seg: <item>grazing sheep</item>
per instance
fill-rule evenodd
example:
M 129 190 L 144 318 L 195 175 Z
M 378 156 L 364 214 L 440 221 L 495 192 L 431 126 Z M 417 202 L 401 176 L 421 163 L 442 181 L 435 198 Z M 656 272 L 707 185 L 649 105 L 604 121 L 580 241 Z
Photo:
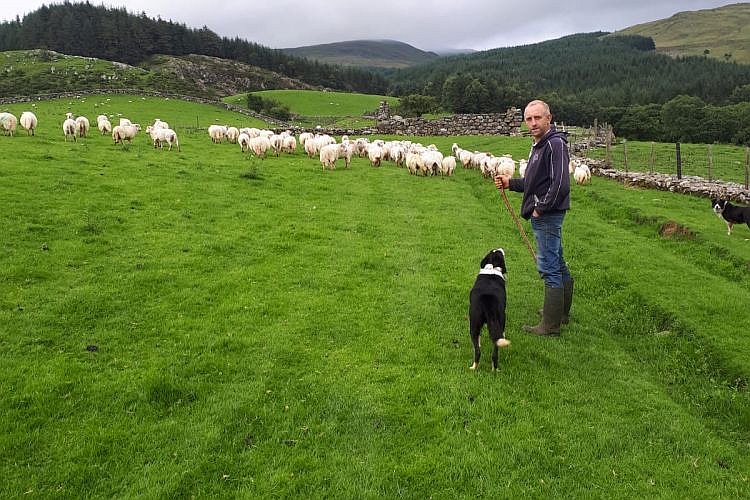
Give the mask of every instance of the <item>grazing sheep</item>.
M 577 184 L 582 185 L 589 184 L 591 179 L 591 173 L 589 167 L 585 163 L 580 163 L 574 168 L 573 176 Z
M 241 132 L 237 138 L 237 142 L 240 146 L 241 150 L 241 152 L 246 152 L 250 150 L 250 144 L 251 138 L 247 133 L 243 132 Z
M 421 154 L 422 160 L 421 171 L 423 175 L 436 175 L 441 171 L 443 156 L 439 151 L 428 149 Z
M 7 112 L 2 112 L 0 115 L 0 127 L 3 131 L 4 135 L 9 135 L 12 137 L 17 127 L 18 120 L 15 115 Z
M 27 135 L 35 135 L 35 130 L 37 126 L 38 121 L 36 116 L 33 112 L 29 111 L 25 111 L 21 114 L 20 121 L 20 125 L 27 131 Z
M 367 151 L 368 158 L 370 162 L 373 167 L 380 167 L 383 156 L 383 148 L 379 145 L 373 142 L 368 146 Z
M 293 135 L 290 135 L 283 138 L 282 151 L 292 154 L 296 152 L 297 145 L 297 141 Z
M 345 168 L 350 168 L 351 160 L 354 155 L 355 151 L 355 145 L 352 141 L 348 141 L 344 143 L 342 142 L 339 146 L 339 158 L 344 158 L 345 162 Z
M 133 139 L 141 128 L 139 124 L 132 124 L 130 125 L 119 125 L 114 127 L 112 131 L 112 137 L 115 144 L 119 143 L 123 145 L 126 139 L 131 144 Z
M 415 152 L 409 152 L 406 156 L 405 163 L 408 170 L 410 174 L 415 175 L 421 170 L 422 160 L 421 155 Z
M 132 125 L 132 123 L 129 119 L 120 117 L 119 124 L 121 126 L 126 126 Z
M 274 134 L 269 137 L 269 141 L 276 157 L 278 157 L 283 147 L 284 140 L 284 136 L 276 134 Z
M 456 167 L 456 158 L 453 156 L 447 156 L 442 159 L 441 165 L 441 175 L 452 176 Z
M 66 143 L 69 135 L 74 139 L 74 142 L 77 141 L 76 136 L 76 121 L 69 117 L 63 121 L 62 128 L 65 138 Z
M 231 143 L 237 143 L 237 142 L 240 132 L 238 128 L 233 126 L 231 126 L 227 128 L 226 134 L 227 140 Z
M 208 127 L 208 133 L 213 143 L 221 143 L 226 134 L 227 127 L 222 125 L 212 125 Z
M 154 123 L 152 126 L 155 128 L 159 128 L 168 129 L 170 128 L 168 123 L 162 121 L 158 118 L 156 118 Z
M 86 137 L 90 128 L 90 124 L 88 119 L 84 116 L 80 116 L 75 119 L 76 125 L 76 129 L 79 137 Z
M 272 147 L 268 138 L 262 135 L 257 137 L 251 138 L 250 143 L 250 148 L 257 157 L 265 158 L 266 151 Z
M 328 144 L 320 148 L 319 157 L 320 161 L 324 170 L 327 168 L 334 170 L 336 161 L 339 156 L 339 144 Z
M 304 146 L 307 140 L 313 138 L 314 136 L 315 135 L 310 132 L 303 132 L 299 134 L 299 143 L 304 149 Z
M 105 117 L 104 119 L 98 121 L 98 122 L 97 126 L 101 133 L 103 135 L 111 133 L 112 129 L 112 126 L 110 121 Z
M 160 145 L 166 142 L 169 146 L 168 150 L 171 151 L 173 146 L 175 146 L 179 152 L 181 151 L 177 135 L 175 131 L 171 129 L 168 128 L 164 129 L 159 129 L 161 134 L 160 139 Z

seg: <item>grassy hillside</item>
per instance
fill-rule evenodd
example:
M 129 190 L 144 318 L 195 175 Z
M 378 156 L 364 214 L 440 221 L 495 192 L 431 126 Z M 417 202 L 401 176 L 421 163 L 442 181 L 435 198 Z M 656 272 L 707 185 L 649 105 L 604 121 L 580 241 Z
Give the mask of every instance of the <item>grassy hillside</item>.
M 750 64 L 750 3 L 738 3 L 719 8 L 677 13 L 669 18 L 629 27 L 613 34 L 635 34 L 653 38 L 658 51 L 672 56 L 699 55 L 746 64 Z
M 385 68 L 401 68 L 415 65 L 430 61 L 438 57 L 435 53 L 421 50 L 402 42 L 391 40 L 355 40 L 349 41 L 282 49 L 286 53 L 296 56 L 312 59 L 331 64 Z
M 236 145 L 211 143 L 199 125 L 246 120 L 211 107 L 134 97 L 111 104 L 111 111 L 145 122 L 157 116 L 177 124 L 183 151 L 155 151 L 142 135 L 124 149 L 99 136 L 64 143 L 57 118 L 68 109 L 94 114 L 108 101 L 104 98 L 35 104 L 41 121 L 38 136 L 0 137 L 5 154 L 17 159 L 0 170 L 2 250 L 0 254 L 0 363 L 0 497 L 118 497 L 571 498 L 745 498 L 750 442 L 750 337 L 750 321 L 745 306 L 750 278 L 750 231 L 740 226 L 730 238 L 703 198 L 631 189 L 596 178 L 591 186 L 572 188 L 572 209 L 565 224 L 566 256 L 577 279 L 572 321 L 559 340 L 534 338 L 520 333 L 521 325 L 535 318 L 543 287 L 495 187 L 472 170 L 459 170 L 453 178 L 415 177 L 389 163 L 376 170 L 357 158 L 350 170 L 325 171 L 301 153 L 262 160 L 241 153 Z M 499 373 L 489 372 L 487 344 L 479 371 L 469 372 L 471 353 L 466 316 L 469 290 L 485 251 L 503 245 L 508 254 L 508 336 L 514 344 L 502 353 Z M 454 140 L 466 148 L 523 156 L 528 150 L 527 138 L 421 138 L 447 152 Z M 690 230 L 682 238 L 662 236 L 661 226 L 671 220 Z
M 65 55 L 50 50 L 38 50 L 0 52 L 0 97 L 98 89 L 140 89 L 209 97 L 221 97 L 249 90 L 274 88 L 289 89 L 311 89 L 310 85 L 261 68 L 237 62 L 205 56 L 191 55 L 179 57 L 173 56 L 154 56 L 139 67 L 93 58 Z

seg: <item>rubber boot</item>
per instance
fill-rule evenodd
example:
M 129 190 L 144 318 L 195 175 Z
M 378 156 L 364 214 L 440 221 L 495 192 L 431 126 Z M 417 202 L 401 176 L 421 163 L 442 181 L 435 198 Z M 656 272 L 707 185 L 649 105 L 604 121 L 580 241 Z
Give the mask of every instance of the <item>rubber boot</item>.
M 563 294 L 563 302 L 564 300 L 561 322 L 563 324 L 569 324 L 569 316 L 573 298 L 573 289 L 574 287 L 573 278 L 569 278 L 571 279 L 565 282 L 564 281 Z
M 539 324 L 535 326 L 523 326 L 523 330 L 531 334 L 542 336 L 559 336 L 564 304 L 564 288 L 552 288 L 545 285 L 545 294 L 543 312 L 541 320 Z
M 572 303 L 573 295 L 573 280 L 572 278 L 564 283 L 564 301 L 563 312 L 561 320 L 561 324 L 569 324 L 569 316 Z M 537 312 L 540 317 L 543 315 L 543 308 L 539 308 Z

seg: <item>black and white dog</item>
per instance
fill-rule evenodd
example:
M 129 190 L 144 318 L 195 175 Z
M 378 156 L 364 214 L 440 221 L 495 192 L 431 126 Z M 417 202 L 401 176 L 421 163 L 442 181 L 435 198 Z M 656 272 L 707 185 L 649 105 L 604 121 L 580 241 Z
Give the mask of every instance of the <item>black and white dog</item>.
M 505 253 L 502 247 L 491 251 L 483 258 L 480 264 L 480 271 L 470 292 L 469 322 L 470 335 L 474 351 L 474 361 L 470 368 L 473 370 L 477 368 L 480 358 L 480 335 L 482 328 L 486 324 L 493 345 L 492 360 L 493 371 L 497 369 L 498 363 L 498 347 L 507 347 L 511 342 L 504 338 L 504 333 L 506 320 L 505 315 L 506 302 L 505 277 L 507 271 L 505 261 Z
M 711 201 L 714 212 L 725 220 L 728 230 L 728 235 L 731 235 L 733 224 L 739 224 L 746 223 L 750 229 L 750 207 L 744 207 L 732 205 L 729 201 L 724 200 L 712 199 Z

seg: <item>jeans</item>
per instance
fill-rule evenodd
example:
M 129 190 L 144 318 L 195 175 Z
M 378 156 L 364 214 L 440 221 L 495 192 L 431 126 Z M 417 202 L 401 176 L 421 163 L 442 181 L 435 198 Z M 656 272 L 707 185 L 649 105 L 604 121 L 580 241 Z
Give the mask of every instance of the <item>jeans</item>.
M 543 214 L 539 217 L 531 217 L 531 224 L 537 245 L 537 269 L 546 286 L 553 288 L 563 288 L 564 283 L 572 278 L 563 256 L 562 237 L 562 225 L 565 215 L 565 211 Z

